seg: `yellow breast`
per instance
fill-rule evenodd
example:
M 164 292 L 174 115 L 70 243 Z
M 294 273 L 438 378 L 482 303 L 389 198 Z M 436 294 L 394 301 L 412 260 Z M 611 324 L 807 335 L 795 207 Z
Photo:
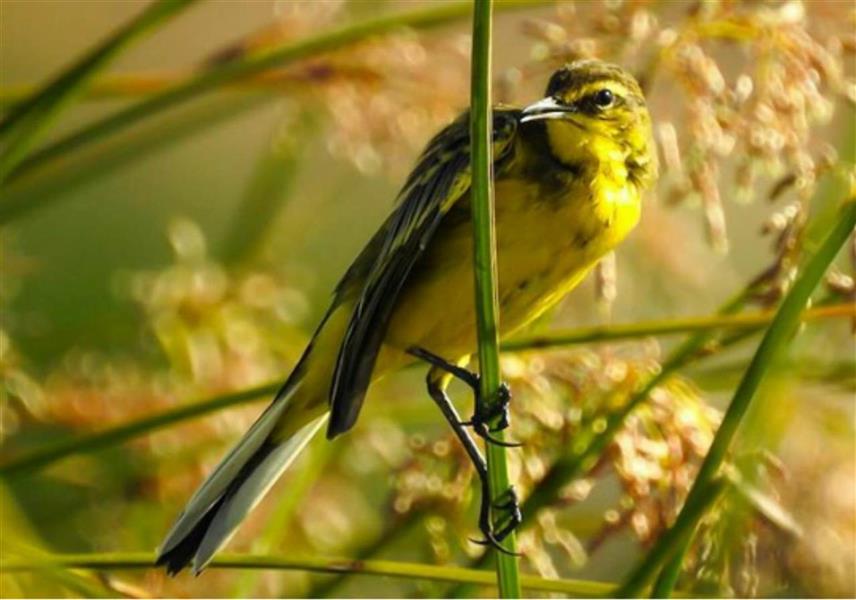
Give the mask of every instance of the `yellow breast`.
M 524 176 L 519 172 L 498 178 L 495 188 L 499 310 L 500 335 L 504 337 L 512 335 L 558 302 L 580 282 L 601 257 L 620 243 L 637 223 L 640 213 L 640 190 L 629 181 L 622 161 L 603 161 L 580 173 L 568 173 L 565 179 L 546 184 L 542 178 Z M 452 359 L 475 351 L 475 327 L 472 261 L 472 222 L 461 220 L 439 229 L 417 269 L 412 272 L 391 320 L 386 341 L 387 352 L 420 346 Z

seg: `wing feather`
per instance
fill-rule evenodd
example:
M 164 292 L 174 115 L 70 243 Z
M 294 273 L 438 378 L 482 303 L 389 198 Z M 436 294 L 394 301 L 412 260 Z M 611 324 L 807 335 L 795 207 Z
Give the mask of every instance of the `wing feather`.
M 338 354 L 331 390 L 331 414 L 327 435 L 329 439 L 351 428 L 359 413 L 386 330 L 398 296 L 412 268 L 428 246 L 434 233 L 452 206 L 468 193 L 470 186 L 469 114 L 465 113 L 430 141 L 399 194 L 396 209 L 340 284 L 340 292 L 346 282 L 362 276 L 362 286 Z M 519 116 L 517 110 L 494 110 L 493 153 L 495 169 L 510 156 Z M 370 250 L 375 256 L 366 255 Z

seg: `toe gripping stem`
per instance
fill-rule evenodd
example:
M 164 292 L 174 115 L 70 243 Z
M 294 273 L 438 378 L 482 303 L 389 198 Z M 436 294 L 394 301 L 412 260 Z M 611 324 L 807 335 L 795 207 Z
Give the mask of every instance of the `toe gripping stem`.
M 474 395 L 475 401 L 475 408 L 473 416 L 467 421 L 459 422 L 464 426 L 470 426 L 476 434 L 487 442 L 500 446 L 509 448 L 520 447 L 521 443 L 504 441 L 492 435 L 509 427 L 510 422 L 509 413 L 509 407 L 511 399 L 511 392 L 507 383 L 502 382 L 498 389 L 496 401 L 488 404 L 483 401 L 480 384 L 480 375 L 451 363 L 427 350 L 417 347 L 411 347 L 408 353 L 427 362 L 437 368 L 447 372 L 470 387 Z M 496 417 L 500 417 L 495 427 L 489 425 Z
M 481 487 L 481 498 L 478 525 L 484 539 L 480 540 L 470 540 L 475 543 L 492 547 L 502 553 L 515 556 L 520 555 L 504 548 L 501 543 L 523 520 L 516 492 L 513 487 L 509 487 L 494 504 L 491 499 L 488 470 L 484 459 L 465 426 L 471 426 L 474 432 L 489 442 L 505 446 L 519 446 L 495 438 L 489 433 L 508 428 L 508 406 L 511 396 L 508 386 L 503 383 L 500 387 L 498 400 L 486 414 L 479 411 L 482 404 L 479 400 L 480 389 L 478 375 L 451 363 L 421 348 L 411 348 L 409 353 L 450 374 L 465 382 L 476 393 L 476 412 L 469 422 L 462 422 L 445 391 L 432 377 L 430 372 L 427 380 L 429 394 L 439 407 L 468 454 L 480 479 Z M 499 416 L 500 420 L 495 428 L 491 429 L 488 423 Z M 494 511 L 505 513 L 494 523 L 492 518 Z

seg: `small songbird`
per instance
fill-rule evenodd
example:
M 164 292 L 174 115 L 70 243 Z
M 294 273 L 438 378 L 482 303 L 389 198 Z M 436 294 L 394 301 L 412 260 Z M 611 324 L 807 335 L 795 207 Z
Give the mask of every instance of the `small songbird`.
M 161 545 L 157 562 L 173 574 L 188 565 L 198 574 L 277 479 L 325 422 L 330 440 L 354 426 L 370 384 L 390 372 L 422 359 L 432 365 L 428 375 L 428 391 L 466 448 L 483 484 L 479 525 L 488 543 L 495 545 L 520 522 L 515 498 L 499 508 L 491 503 L 487 489 L 487 472 L 479 450 L 466 426 L 490 443 L 493 439 L 486 424 L 500 415 L 475 414 L 469 422 L 462 422 L 444 391 L 454 375 L 478 389 L 477 376 L 463 368 L 476 348 L 474 281 L 472 269 L 473 229 L 471 221 L 469 115 L 465 113 L 437 134 L 428 144 L 398 196 L 397 206 L 351 265 L 336 288 L 332 303 L 298 363 L 269 407 L 194 494 Z M 507 338 L 559 301 L 582 280 L 600 258 L 625 238 L 639 220 L 642 192 L 656 177 L 656 157 L 651 136 L 651 122 L 641 88 L 632 76 L 619 67 L 592 59 L 569 64 L 552 74 L 544 98 L 523 109 L 496 107 L 493 112 L 493 157 L 500 335 Z M 494 520 L 493 512 L 504 508 L 510 512 L 503 521 Z

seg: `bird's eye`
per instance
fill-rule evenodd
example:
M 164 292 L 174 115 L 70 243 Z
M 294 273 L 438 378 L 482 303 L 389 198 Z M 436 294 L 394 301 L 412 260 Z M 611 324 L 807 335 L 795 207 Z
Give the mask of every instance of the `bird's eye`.
M 594 102 L 598 107 L 605 108 L 609 106 L 613 103 L 614 99 L 614 94 L 608 89 L 603 89 L 594 94 Z

